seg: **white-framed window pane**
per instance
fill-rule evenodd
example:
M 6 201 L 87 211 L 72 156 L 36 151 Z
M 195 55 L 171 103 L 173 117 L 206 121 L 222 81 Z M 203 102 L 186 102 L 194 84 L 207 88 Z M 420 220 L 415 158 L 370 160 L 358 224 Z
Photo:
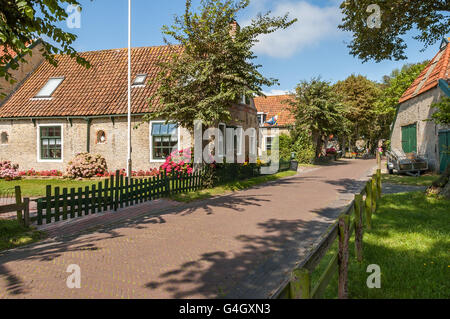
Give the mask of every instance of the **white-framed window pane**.
M 44 126 L 40 128 L 40 152 L 42 160 L 58 160 L 62 159 L 62 132 L 60 126 Z
M 59 85 L 61 84 L 64 79 L 62 78 L 51 78 L 38 93 L 36 96 L 37 97 L 51 97 L 54 92 Z
M 178 125 L 173 123 L 168 124 L 162 123 L 152 123 L 152 160 L 163 160 L 167 158 L 171 154 L 173 150 L 178 148 Z
M 145 74 L 139 74 L 141 75 L 137 75 L 133 83 L 133 85 L 144 85 L 145 83 L 145 79 L 146 81 L 147 75 Z

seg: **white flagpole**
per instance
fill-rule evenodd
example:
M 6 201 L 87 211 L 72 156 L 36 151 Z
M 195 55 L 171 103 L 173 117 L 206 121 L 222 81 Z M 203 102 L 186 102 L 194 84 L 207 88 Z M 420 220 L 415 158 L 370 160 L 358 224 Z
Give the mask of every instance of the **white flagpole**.
M 127 169 L 127 176 L 131 178 L 132 172 L 132 164 L 131 155 L 132 151 L 131 146 L 131 93 L 131 0 L 128 0 L 128 146 Z

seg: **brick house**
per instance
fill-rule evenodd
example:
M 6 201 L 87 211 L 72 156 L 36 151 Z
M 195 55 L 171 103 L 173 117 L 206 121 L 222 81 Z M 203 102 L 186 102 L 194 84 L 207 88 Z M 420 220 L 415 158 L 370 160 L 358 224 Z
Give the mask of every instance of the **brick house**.
M 393 125 L 391 139 L 391 148 L 394 150 L 401 150 L 405 153 L 415 153 L 426 156 L 428 159 L 430 168 L 435 171 L 443 171 L 449 161 L 449 157 L 445 150 L 450 144 L 450 127 L 445 127 L 428 120 L 436 110 L 431 107 L 432 104 L 440 101 L 443 96 L 450 96 L 449 82 L 450 84 L 450 47 L 449 38 L 443 40 L 439 51 L 436 55 L 400 99 L 396 117 Z
M 291 129 L 295 123 L 295 116 L 291 113 L 289 104 L 285 104 L 284 102 L 295 99 L 290 95 L 276 95 L 278 96 L 256 97 L 253 99 L 257 110 L 258 121 L 260 133 L 260 146 L 259 153 L 261 154 L 271 149 L 272 142 L 274 137 L 274 129 L 278 129 L 279 134 L 290 134 Z M 267 122 L 277 117 L 276 123 L 272 124 L 267 123 Z
M 80 53 L 93 65 L 89 70 L 79 65 L 68 56 L 57 56 L 59 63 L 56 68 L 45 61 L 40 64 L 16 90 L 0 103 L 0 132 L 8 135 L 8 140 L 0 146 L 0 160 L 10 160 L 19 165 L 21 170 L 34 169 L 38 170 L 65 169 L 69 161 L 79 153 L 86 152 L 104 155 L 110 171 L 127 167 L 127 49 L 116 49 Z M 166 46 L 132 48 L 132 126 L 140 125 L 132 131 L 132 158 L 134 170 L 145 170 L 150 168 L 159 167 L 173 148 L 183 149 L 191 146 L 193 139 L 188 130 L 178 126 L 176 123 L 165 125 L 166 119 L 144 123 L 141 118 L 160 105 L 149 105 L 148 98 L 153 95 L 156 89 L 156 84 L 148 84 L 158 72 L 157 62 L 168 57 L 172 49 Z M 241 127 L 245 130 L 250 127 L 257 128 L 257 115 L 253 100 L 245 99 L 231 106 L 233 122 L 220 124 L 221 129 L 227 126 Z

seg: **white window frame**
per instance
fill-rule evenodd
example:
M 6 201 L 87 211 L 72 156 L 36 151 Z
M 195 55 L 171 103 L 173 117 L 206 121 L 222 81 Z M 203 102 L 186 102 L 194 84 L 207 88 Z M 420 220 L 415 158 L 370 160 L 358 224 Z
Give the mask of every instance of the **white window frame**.
M 132 83 L 132 87 L 135 88 L 141 88 L 146 86 L 146 82 L 148 78 L 148 74 L 142 73 L 141 74 L 137 74 L 134 79 Z M 136 84 L 136 78 L 140 76 L 145 76 L 145 78 L 143 82 L 141 83 Z
M 262 115 L 262 122 L 263 120 L 262 124 L 261 121 L 258 121 L 260 126 L 264 126 L 265 122 L 264 119 L 264 115 L 266 115 L 266 113 L 264 112 L 259 112 L 258 111 L 257 116 Z
M 153 120 L 155 121 L 150 121 L 149 130 L 149 135 L 150 155 L 150 163 L 165 163 L 165 158 L 164 160 L 160 159 L 153 159 L 153 139 L 152 132 L 153 124 L 163 124 L 167 121 L 161 120 Z M 178 125 L 177 129 L 178 143 L 178 151 L 182 150 L 181 145 L 181 131 L 179 123 L 177 123 Z
M 267 139 L 270 138 L 272 139 L 271 147 L 273 144 L 273 139 L 276 137 L 273 135 L 268 135 L 264 137 L 264 150 L 265 152 L 269 151 L 267 149 L 268 142 L 267 144 Z
M 40 163 L 63 163 L 64 161 L 64 125 L 60 123 L 53 123 L 51 124 L 38 124 L 37 127 L 37 162 Z M 40 136 L 41 132 L 40 128 L 43 127 L 51 127 L 53 126 L 57 126 L 61 127 L 61 159 L 49 160 L 51 159 L 41 159 L 41 140 Z
M 66 77 L 51 77 L 44 85 L 36 94 L 32 99 L 33 100 L 51 100 L 53 99 L 53 95 L 62 83 L 64 82 L 65 78 Z M 38 96 L 38 95 L 48 84 L 51 80 L 60 80 L 60 81 L 53 91 L 51 93 L 49 96 Z

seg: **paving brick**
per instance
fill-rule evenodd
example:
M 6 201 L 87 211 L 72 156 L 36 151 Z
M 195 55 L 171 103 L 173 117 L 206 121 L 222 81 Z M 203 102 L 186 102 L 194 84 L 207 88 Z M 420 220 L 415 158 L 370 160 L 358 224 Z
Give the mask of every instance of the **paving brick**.
M 312 244 L 334 220 L 340 207 L 352 198 L 348 194 L 354 192 L 361 183 L 361 178 L 375 165 L 374 161 L 342 161 L 340 165 L 326 166 L 291 177 L 225 196 L 186 205 L 165 201 L 148 203 L 90 219 L 48 230 L 54 237 L 40 243 L 0 254 L 0 298 L 216 298 L 226 296 L 240 298 L 267 298 L 285 276 L 290 265 L 300 261 Z M 81 266 L 81 289 L 67 289 L 66 280 L 69 275 L 66 270 L 71 263 Z M 87 232 L 86 227 L 99 227 L 94 231 Z

